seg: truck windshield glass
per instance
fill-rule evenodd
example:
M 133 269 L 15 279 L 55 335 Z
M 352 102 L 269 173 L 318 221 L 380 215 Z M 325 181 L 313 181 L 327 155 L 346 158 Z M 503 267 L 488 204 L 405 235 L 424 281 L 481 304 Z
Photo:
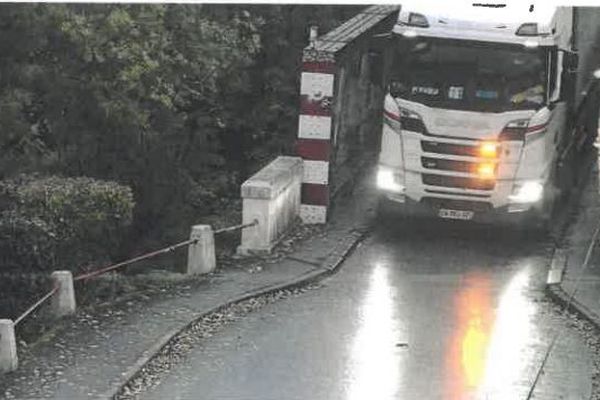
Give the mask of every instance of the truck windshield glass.
M 399 48 L 395 55 L 392 76 L 392 85 L 401 86 L 400 97 L 417 102 L 433 107 L 486 112 L 503 112 L 512 110 L 539 109 L 546 101 L 546 57 L 543 49 L 530 49 L 517 45 L 502 46 L 471 42 L 423 39 L 419 38 L 410 40 L 401 39 Z

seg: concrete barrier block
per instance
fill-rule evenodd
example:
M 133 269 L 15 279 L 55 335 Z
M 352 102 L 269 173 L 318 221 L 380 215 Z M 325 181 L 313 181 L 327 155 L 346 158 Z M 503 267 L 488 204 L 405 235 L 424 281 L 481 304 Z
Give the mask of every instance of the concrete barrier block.
M 303 161 L 300 157 L 286 156 L 280 156 L 275 160 L 277 164 L 276 163 L 277 168 L 285 170 L 289 170 L 292 178 L 297 177 L 301 177 L 303 168 Z
M 299 214 L 301 186 L 303 174 L 303 163 L 301 158 L 297 157 L 280 156 L 241 185 L 241 193 L 243 200 L 243 224 L 258 220 L 258 225 L 246 228 L 242 232 L 241 244 L 238 248 L 238 253 L 247 254 L 256 252 L 261 253 L 269 253 L 278 241 L 292 225 Z
M 268 253 L 271 249 L 270 241 L 273 234 L 270 222 L 270 201 L 266 200 L 251 198 L 243 199 L 243 224 L 248 224 L 255 220 L 259 222 L 256 225 L 243 229 L 241 235 L 241 244 L 238 248 L 238 254 L 247 255 L 251 252 Z
M 192 227 L 190 239 L 197 240 L 197 242 L 190 245 L 188 249 L 188 261 L 186 274 L 193 275 L 206 274 L 212 272 L 216 269 L 216 263 L 215 248 L 214 233 L 210 225 L 196 225 Z
M 74 314 L 76 310 L 76 301 L 72 273 L 69 271 L 55 271 L 50 275 L 54 285 L 58 285 L 58 291 L 52 296 L 51 303 L 51 312 L 56 317 L 61 317 Z
M 18 365 L 18 361 L 14 324 L 12 320 L 4 319 L 0 319 L 0 373 L 4 373 L 11 372 L 17 369 Z
M 268 199 L 272 198 L 273 194 L 272 183 L 270 179 L 266 179 L 262 181 L 245 182 L 242 186 L 241 190 L 242 198 L 264 199 Z

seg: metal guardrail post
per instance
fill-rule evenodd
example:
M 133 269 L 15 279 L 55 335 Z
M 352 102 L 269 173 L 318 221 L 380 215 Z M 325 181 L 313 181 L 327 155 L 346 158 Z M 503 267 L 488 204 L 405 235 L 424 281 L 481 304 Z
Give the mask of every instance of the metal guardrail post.
M 6 319 L 0 319 L 0 373 L 4 373 L 11 372 L 17 369 L 18 365 L 18 360 L 16 342 L 14 330 L 14 324 L 12 320 Z
M 56 293 L 52 296 L 51 305 L 52 314 L 56 317 L 60 317 L 74 314 L 76 310 L 76 304 L 72 273 L 69 271 L 55 271 L 51 274 L 51 278 L 54 284 L 58 289 Z
M 193 242 L 189 245 L 188 252 L 188 260 L 186 274 L 191 275 L 196 275 L 209 273 L 215 270 L 216 266 L 215 248 L 214 233 L 210 225 L 196 225 L 192 227 L 190 238 Z

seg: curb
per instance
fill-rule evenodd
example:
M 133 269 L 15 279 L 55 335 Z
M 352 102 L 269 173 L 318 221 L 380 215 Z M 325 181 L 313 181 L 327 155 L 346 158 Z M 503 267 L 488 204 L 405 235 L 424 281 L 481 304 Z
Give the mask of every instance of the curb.
M 158 339 L 149 349 L 145 351 L 131 367 L 122 375 L 122 380 L 111 385 L 111 389 L 104 394 L 100 396 L 101 399 L 112 400 L 127 384 L 132 379 L 168 344 L 192 325 L 206 316 L 247 300 L 277 292 L 281 290 L 301 287 L 320 280 L 337 272 L 343 263 L 366 237 L 370 231 L 366 230 L 356 230 L 351 232 L 348 238 L 341 242 L 341 246 L 337 246 L 334 250 L 320 266 L 311 271 L 286 282 L 261 288 L 231 299 L 205 312 L 195 316 L 190 320 L 180 325 Z
M 574 298 L 571 299 L 569 295 L 562 289 L 559 283 L 546 285 L 546 292 L 553 301 L 558 305 L 565 307 L 565 310 L 572 312 L 582 319 L 583 319 L 592 324 L 598 329 L 600 330 L 600 317 L 594 312 L 586 306 Z
M 570 295 L 563 289 L 561 285 L 568 259 L 567 249 L 561 248 L 556 248 L 551 261 L 551 267 L 548 273 L 547 282 L 545 287 L 545 291 L 556 304 L 564 308 L 565 311 L 574 313 L 583 319 L 594 325 L 600 331 L 600 316 L 584 304 L 577 300 L 574 296 Z
M 558 285 L 562 282 L 564 271 L 568 261 L 568 253 L 567 249 L 561 248 L 555 248 L 548 273 L 547 280 L 547 286 Z
M 545 287 L 545 291 L 553 302 L 562 307 L 567 311 L 571 311 L 581 318 L 592 324 L 596 329 L 600 330 L 600 316 L 593 311 L 574 297 L 565 292 L 561 285 L 568 260 L 568 248 L 564 248 L 556 246 L 553 253 Z M 577 195 L 576 201 L 568 202 L 568 213 L 572 212 L 575 207 L 581 206 L 581 195 L 589 183 L 590 176 L 592 165 L 588 165 L 585 168 L 585 184 L 574 193 Z M 568 228 L 576 223 L 581 215 L 576 215 L 574 221 L 566 222 L 561 228 L 561 235 L 565 234 Z M 591 164 L 593 160 L 587 160 Z

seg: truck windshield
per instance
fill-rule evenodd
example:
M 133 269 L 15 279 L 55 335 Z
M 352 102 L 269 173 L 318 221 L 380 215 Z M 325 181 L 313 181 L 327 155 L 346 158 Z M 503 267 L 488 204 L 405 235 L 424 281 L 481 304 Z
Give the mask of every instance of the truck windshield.
M 395 54 L 391 85 L 401 86 L 400 97 L 433 107 L 484 112 L 503 112 L 512 110 L 539 109 L 546 101 L 546 62 L 545 51 L 540 48 L 531 49 L 514 45 L 493 45 L 477 42 L 466 42 L 450 40 L 420 39 L 400 39 L 400 45 Z

